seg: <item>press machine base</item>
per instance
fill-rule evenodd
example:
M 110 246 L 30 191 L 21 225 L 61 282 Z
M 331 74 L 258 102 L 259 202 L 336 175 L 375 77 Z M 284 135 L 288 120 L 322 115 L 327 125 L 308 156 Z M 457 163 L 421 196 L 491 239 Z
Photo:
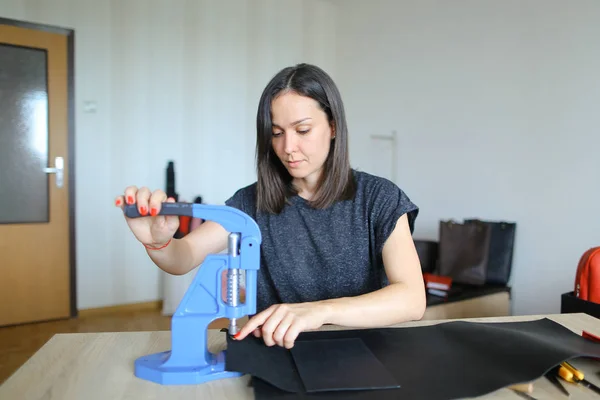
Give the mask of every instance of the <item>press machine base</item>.
M 242 373 L 226 371 L 224 367 L 225 361 L 225 350 L 213 356 L 213 364 L 200 369 L 193 368 L 181 369 L 175 367 L 171 368 L 164 365 L 172 351 L 168 351 L 153 354 L 140 358 L 135 361 L 135 376 L 147 380 L 164 385 L 195 384 L 226 378 L 239 377 L 243 375 Z
M 237 319 L 256 313 L 256 282 L 260 261 L 260 246 L 262 238 L 258 226 L 251 217 L 237 209 L 226 206 L 212 206 L 195 203 L 163 203 L 159 215 L 182 215 L 217 222 L 230 232 L 227 254 L 209 255 L 200 266 L 195 277 L 171 319 L 171 350 L 147 355 L 134 360 L 134 375 L 142 379 L 165 385 L 191 385 L 224 378 L 239 377 L 244 374 L 225 370 L 226 349 L 214 354 L 208 350 L 207 335 L 209 324 L 220 317 L 230 319 L 229 335 L 237 333 Z M 124 207 L 125 216 L 132 218 L 141 217 L 135 204 Z M 244 303 L 240 302 L 241 273 L 245 273 L 246 299 Z M 221 278 L 227 271 L 227 300 L 223 301 Z

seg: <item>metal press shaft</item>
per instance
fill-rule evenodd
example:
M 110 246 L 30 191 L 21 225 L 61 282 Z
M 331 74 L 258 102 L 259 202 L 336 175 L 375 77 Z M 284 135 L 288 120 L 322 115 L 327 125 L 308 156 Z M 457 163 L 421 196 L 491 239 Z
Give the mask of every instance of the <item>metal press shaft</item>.
M 235 307 L 239 305 L 240 297 L 240 283 L 241 277 L 240 270 L 236 268 L 229 268 L 227 276 L 227 302 L 229 306 Z M 230 233 L 228 239 L 228 252 L 231 257 L 239 257 L 240 237 L 239 233 Z M 238 333 L 237 320 L 235 317 L 230 320 L 229 331 L 230 336 Z

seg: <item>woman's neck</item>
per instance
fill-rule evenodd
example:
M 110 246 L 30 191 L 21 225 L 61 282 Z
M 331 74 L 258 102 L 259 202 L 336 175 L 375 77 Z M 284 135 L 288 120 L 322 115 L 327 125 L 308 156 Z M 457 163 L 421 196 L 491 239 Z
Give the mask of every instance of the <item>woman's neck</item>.
M 293 184 L 297 191 L 299 196 L 307 200 L 309 200 L 313 197 L 316 192 L 321 170 L 319 170 L 303 178 L 296 178 L 293 180 Z

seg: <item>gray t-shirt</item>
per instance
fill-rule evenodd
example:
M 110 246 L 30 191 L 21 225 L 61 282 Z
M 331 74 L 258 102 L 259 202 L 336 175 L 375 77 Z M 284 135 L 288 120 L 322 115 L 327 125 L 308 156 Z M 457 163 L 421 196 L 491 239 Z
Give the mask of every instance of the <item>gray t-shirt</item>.
M 334 298 L 356 296 L 378 290 L 388 283 L 382 260 L 383 245 L 393 230 L 399 217 L 407 213 L 411 232 L 419 210 L 401 189 L 389 180 L 353 169 L 357 190 L 354 200 L 338 202 L 326 209 L 312 209 L 307 201 L 299 196 L 294 196 L 279 215 L 256 212 L 256 183 L 240 189 L 225 204 L 238 209 L 254 218 L 262 234 L 261 261 L 257 282 L 257 313 L 274 304 L 308 302 Z

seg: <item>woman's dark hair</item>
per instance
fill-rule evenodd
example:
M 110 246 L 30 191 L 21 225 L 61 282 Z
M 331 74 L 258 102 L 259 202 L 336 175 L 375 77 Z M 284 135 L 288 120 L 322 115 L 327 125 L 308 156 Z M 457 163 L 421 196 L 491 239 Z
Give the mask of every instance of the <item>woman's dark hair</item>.
M 268 84 L 261 95 L 257 115 L 257 141 L 256 148 L 257 170 L 257 210 L 277 214 L 283 209 L 288 198 L 298 193 L 292 185 L 292 178 L 272 148 L 272 114 L 271 109 L 272 101 L 279 95 L 285 92 L 292 92 L 314 99 L 326 114 L 329 122 L 335 129 L 335 136 L 323 167 L 323 172 L 317 186 L 314 198 L 309 201 L 313 208 L 326 208 L 336 201 L 351 199 L 356 191 L 349 160 L 347 124 L 342 99 L 337 87 L 329 75 L 318 67 L 303 63 L 285 68 L 275 75 Z

